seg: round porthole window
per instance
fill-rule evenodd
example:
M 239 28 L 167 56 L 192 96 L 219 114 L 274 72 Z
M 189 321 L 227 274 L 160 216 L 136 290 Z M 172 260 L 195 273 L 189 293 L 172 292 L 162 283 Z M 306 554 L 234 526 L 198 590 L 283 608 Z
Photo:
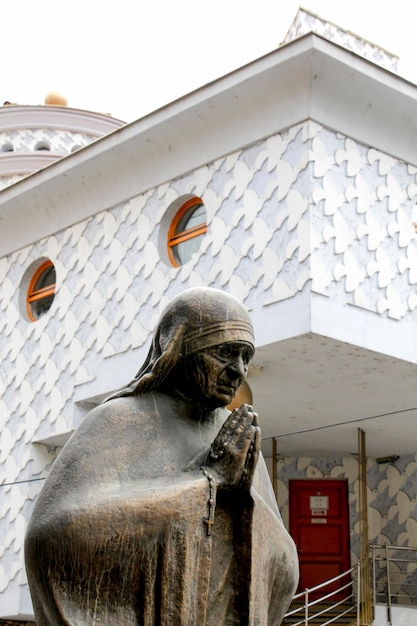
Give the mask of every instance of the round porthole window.
M 207 219 L 205 207 L 201 198 L 194 196 L 182 204 L 172 220 L 168 233 L 168 254 L 170 262 L 177 267 L 183 265 L 189 261 L 194 252 L 198 251 L 202 238 L 207 231 Z
M 33 274 L 30 280 L 26 300 L 26 309 L 30 321 L 36 321 L 49 310 L 53 301 L 55 294 L 56 274 L 54 265 L 49 259 L 38 267 Z

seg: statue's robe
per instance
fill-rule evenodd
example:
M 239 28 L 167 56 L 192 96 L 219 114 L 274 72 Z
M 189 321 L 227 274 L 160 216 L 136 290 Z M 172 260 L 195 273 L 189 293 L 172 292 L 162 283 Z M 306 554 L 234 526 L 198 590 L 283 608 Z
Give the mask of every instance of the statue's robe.
M 214 522 L 209 536 L 205 520 L 208 516 L 209 484 L 196 459 L 205 457 L 227 414 L 221 409 L 213 423 L 203 424 L 188 416 L 184 402 L 156 393 L 146 395 L 114 399 L 94 409 L 67 443 L 55 462 L 35 505 L 27 533 L 25 548 L 27 572 L 38 626 L 247 626 L 278 626 L 293 594 L 297 578 L 297 558 L 293 543 L 281 521 L 263 459 L 259 460 L 250 492 L 240 490 L 218 491 Z

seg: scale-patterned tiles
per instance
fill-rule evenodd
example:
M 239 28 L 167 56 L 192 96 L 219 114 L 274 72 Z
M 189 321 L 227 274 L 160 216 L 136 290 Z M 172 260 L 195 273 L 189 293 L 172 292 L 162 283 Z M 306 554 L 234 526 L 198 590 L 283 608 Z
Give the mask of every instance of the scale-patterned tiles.
M 411 214 L 417 190 L 415 168 L 314 123 L 305 123 L 216 161 L 117 206 L 63 231 L 0 260 L 0 399 L 0 476 L 3 484 L 45 477 L 52 458 L 45 446 L 29 445 L 34 441 L 74 428 L 74 398 L 81 385 L 95 380 L 103 359 L 144 346 L 162 308 L 176 292 L 191 286 L 207 284 L 231 291 L 251 309 L 290 298 L 306 289 L 399 321 L 412 315 L 416 306 L 417 249 Z M 161 230 L 168 205 L 184 193 L 201 196 L 207 209 L 208 230 L 200 249 L 186 266 L 174 268 L 165 263 Z M 42 481 L 3 487 L 5 499 L 0 510 L 0 533 L 4 555 L 0 577 L 0 592 L 19 579 L 22 563 L 21 549 L 25 514 Z M 57 271 L 56 295 L 49 313 L 35 323 L 25 321 L 19 286 L 27 269 L 40 258 L 50 258 Z

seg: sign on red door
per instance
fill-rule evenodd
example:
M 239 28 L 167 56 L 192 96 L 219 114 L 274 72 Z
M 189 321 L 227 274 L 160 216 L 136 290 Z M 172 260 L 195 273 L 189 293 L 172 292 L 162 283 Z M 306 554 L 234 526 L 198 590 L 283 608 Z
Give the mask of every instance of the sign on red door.
M 337 576 L 350 568 L 349 523 L 347 481 L 326 479 L 320 480 L 305 480 L 289 480 L 289 498 L 290 532 L 297 546 L 300 565 L 300 576 L 299 591 L 309 589 L 325 581 Z M 336 582 L 330 587 L 326 587 L 323 593 L 337 588 L 346 583 L 346 577 L 341 581 Z M 333 595 L 333 600 L 341 599 L 351 593 L 348 589 L 337 597 Z

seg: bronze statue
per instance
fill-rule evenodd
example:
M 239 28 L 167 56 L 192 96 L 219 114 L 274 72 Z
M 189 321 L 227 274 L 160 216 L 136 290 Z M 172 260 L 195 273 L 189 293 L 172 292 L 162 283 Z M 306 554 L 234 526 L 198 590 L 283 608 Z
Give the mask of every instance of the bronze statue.
M 161 316 L 147 359 L 135 379 L 128 386 L 91 411 L 60 453 L 38 498 L 28 528 L 25 547 L 27 572 L 38 626 L 278 626 L 295 590 L 298 570 L 295 548 L 281 521 L 260 449 L 260 431 L 256 414 L 247 404 L 231 412 L 226 409 L 246 375 L 254 350 L 253 328 L 245 308 L 233 297 L 215 289 L 199 288 L 188 290 L 176 297 Z

